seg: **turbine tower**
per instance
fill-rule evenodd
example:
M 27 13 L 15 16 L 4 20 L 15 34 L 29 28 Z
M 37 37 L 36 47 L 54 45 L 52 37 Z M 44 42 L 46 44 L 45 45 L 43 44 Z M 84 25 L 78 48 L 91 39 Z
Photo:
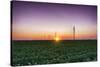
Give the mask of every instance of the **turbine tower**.
M 75 40 L 75 26 L 73 26 L 73 40 Z
M 55 39 L 57 37 L 57 33 L 55 31 Z

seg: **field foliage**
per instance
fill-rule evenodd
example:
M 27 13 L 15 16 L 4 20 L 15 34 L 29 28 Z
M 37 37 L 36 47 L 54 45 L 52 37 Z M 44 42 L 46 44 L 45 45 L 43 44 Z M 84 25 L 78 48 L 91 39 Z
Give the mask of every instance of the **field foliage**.
M 65 63 L 80 62 L 95 61 L 97 60 L 97 41 L 95 40 L 74 40 L 76 41 L 70 40 L 65 40 L 58 42 L 57 42 L 50 40 L 37 40 L 32 41 L 12 41 L 12 58 L 11 65 L 16 66 L 28 65 L 47 64 Z

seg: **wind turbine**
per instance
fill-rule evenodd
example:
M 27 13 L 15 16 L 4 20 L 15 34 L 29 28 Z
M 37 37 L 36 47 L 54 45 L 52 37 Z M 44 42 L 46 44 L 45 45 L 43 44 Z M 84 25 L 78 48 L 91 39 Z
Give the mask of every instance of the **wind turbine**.
M 75 26 L 73 26 L 73 40 L 75 40 Z
M 57 42 L 60 40 L 59 37 L 58 38 L 56 31 L 55 33 L 54 40 Z

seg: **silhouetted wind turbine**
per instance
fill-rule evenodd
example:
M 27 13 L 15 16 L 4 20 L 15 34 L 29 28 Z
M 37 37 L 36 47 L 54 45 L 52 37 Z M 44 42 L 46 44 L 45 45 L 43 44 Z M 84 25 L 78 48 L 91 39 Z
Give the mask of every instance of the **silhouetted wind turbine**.
M 55 31 L 55 39 L 57 37 L 57 33 Z
M 73 40 L 75 40 L 75 26 L 73 26 Z

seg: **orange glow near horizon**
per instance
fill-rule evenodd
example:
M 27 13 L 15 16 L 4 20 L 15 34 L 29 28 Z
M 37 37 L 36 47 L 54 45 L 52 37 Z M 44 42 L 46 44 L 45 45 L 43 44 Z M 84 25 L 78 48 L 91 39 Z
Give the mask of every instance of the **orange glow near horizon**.
M 53 39 L 57 42 L 59 42 L 60 41 L 60 37 L 57 36 Z
M 57 33 L 57 34 L 56 38 L 54 33 L 35 33 L 37 34 L 33 33 L 21 33 L 13 32 L 12 35 L 12 39 L 15 40 L 57 40 L 55 41 L 64 40 L 70 40 L 71 39 L 72 41 L 73 37 L 73 34 L 64 33 L 60 34 L 62 33 Z M 93 34 L 75 34 L 75 39 L 96 39 L 96 37 L 97 37 L 95 33 Z
M 57 37 L 55 39 L 56 42 L 60 41 L 60 39 L 61 38 Z

